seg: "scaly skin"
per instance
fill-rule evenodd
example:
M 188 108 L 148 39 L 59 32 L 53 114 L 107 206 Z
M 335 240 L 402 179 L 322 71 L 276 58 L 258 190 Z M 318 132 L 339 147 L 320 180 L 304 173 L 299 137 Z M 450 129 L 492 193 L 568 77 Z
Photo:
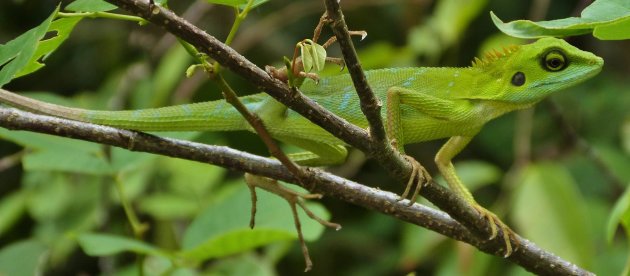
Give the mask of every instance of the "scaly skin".
M 451 161 L 481 129 L 485 123 L 508 112 L 532 106 L 552 93 L 577 84 L 597 74 L 603 65 L 603 60 L 589 52 L 582 51 L 561 40 L 553 38 L 543 38 L 531 44 L 506 49 L 502 52 L 491 52 L 482 59 L 476 59 L 471 67 L 461 68 L 395 68 L 367 71 L 366 77 L 377 97 L 387 104 L 382 113 L 389 137 L 402 153 L 404 144 L 451 137 L 435 157 L 439 169 L 452 189 L 491 222 L 494 238 L 497 233 L 496 225 L 502 230 L 506 246 L 505 255 L 509 256 L 512 251 L 510 236 L 514 234 L 493 214 L 476 203 L 471 194 L 457 177 Z M 32 100 L 0 89 L 0 101 L 19 108 L 39 113 L 81 121 L 141 131 L 226 131 L 251 129 L 235 109 L 223 101 L 216 101 L 152 109 L 124 111 L 98 111 L 68 108 Z M 248 108 L 259 115 L 274 138 L 304 148 L 307 152 L 289 155 L 302 165 L 330 165 L 343 162 L 346 155 L 345 143 L 324 130 L 265 94 L 261 93 L 240 98 Z M 359 101 L 349 76 L 345 74 L 320 80 L 319 84 L 307 79 L 300 88 L 303 93 L 337 115 L 365 129 L 368 124 L 361 111 Z

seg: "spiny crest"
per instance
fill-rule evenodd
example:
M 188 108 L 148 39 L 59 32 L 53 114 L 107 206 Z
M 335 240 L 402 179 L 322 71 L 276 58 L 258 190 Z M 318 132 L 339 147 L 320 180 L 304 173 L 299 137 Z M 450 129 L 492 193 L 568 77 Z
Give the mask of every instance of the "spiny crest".
M 521 46 L 515 45 L 511 45 L 507 47 L 503 47 L 503 53 L 495 49 L 491 51 L 486 52 L 482 58 L 475 57 L 472 63 L 472 67 L 482 68 L 491 64 L 496 61 L 500 59 L 508 56 L 519 50 Z

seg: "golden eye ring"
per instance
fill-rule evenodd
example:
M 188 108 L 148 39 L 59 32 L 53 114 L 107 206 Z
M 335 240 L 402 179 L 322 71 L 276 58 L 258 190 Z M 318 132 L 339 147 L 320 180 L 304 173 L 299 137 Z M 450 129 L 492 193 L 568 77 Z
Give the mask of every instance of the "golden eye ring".
M 547 52 L 543 57 L 541 61 L 542 63 L 542 67 L 546 70 L 552 72 L 557 72 L 565 69 L 568 65 L 568 61 L 564 53 L 559 50 L 555 49 Z

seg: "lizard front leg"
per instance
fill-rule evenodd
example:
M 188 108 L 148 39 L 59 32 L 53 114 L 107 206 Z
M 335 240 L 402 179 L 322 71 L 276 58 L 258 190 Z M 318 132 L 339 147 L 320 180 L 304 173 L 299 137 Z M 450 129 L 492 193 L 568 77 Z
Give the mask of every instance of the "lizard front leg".
M 442 147 L 435 156 L 435 161 L 440 172 L 452 190 L 471 205 L 475 209 L 490 223 L 491 231 L 490 239 L 494 239 L 498 233 L 497 226 L 501 230 L 505 245 L 505 250 L 504 257 L 509 257 L 518 244 L 512 245 L 512 241 L 517 241 L 515 233 L 493 213 L 480 205 L 475 201 L 470 191 L 466 188 L 457 175 L 454 167 L 451 161 L 453 157 L 457 155 L 472 139 L 472 137 L 460 136 L 456 136 L 450 138 Z

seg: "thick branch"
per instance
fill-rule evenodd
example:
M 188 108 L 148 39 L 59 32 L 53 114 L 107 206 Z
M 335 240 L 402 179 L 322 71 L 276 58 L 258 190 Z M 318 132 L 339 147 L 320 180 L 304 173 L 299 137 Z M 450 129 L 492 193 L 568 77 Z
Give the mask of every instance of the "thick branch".
M 24 130 L 78 139 L 139 151 L 163 155 L 211 164 L 294 183 L 296 182 L 295 176 L 282 165 L 278 161 L 242 152 L 223 146 L 214 146 L 168 138 L 163 138 L 148 134 L 35 114 L 15 109 L 0 108 L 0 127 L 15 130 Z M 494 253 L 496 248 L 493 242 L 479 240 L 464 227 L 443 212 L 418 204 L 409 206 L 404 202 L 398 201 L 398 196 L 392 193 L 368 187 L 328 173 L 318 169 L 308 168 L 304 180 L 313 191 L 395 217 L 403 221 L 418 225 L 452 238 L 468 243 L 487 253 Z M 591 275 L 590 273 L 554 255 L 539 248 L 527 240 L 519 238 L 520 248 L 508 259 L 533 272 L 542 275 Z M 447 193 L 446 188 L 435 192 Z

